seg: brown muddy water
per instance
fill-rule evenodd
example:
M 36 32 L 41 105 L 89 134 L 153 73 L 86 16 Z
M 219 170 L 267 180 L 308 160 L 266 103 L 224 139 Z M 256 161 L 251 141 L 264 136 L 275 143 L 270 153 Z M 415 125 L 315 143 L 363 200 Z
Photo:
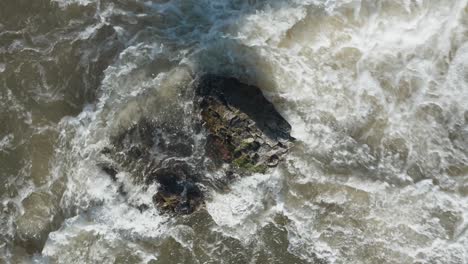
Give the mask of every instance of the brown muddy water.
M 129 0 L 0 0 L 0 263 L 414 263 L 467 264 L 468 259 L 468 5 L 465 0 Z M 291 125 L 296 144 L 282 164 L 264 174 L 256 174 L 237 180 L 227 191 L 209 190 L 205 208 L 191 215 L 176 218 L 161 214 L 154 207 L 141 213 L 133 204 L 150 202 L 156 186 L 144 187 L 127 183 L 127 197 L 119 196 L 118 187 L 97 165 L 102 159 L 99 151 L 109 143 L 109 138 L 142 117 L 158 118 L 168 123 L 184 123 L 191 103 L 181 96 L 196 75 L 205 72 L 234 76 L 259 87 Z M 128 175 L 122 172 L 116 176 L 120 182 L 128 181 Z M 221 176 L 214 172 L 208 179 L 215 181 Z

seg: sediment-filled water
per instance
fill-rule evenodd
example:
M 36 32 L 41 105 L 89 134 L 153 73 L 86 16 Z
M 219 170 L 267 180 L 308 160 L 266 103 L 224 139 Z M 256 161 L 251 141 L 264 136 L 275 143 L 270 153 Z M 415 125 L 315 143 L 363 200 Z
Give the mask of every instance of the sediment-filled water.
M 468 263 L 468 4 L 465 0 L 120 0 L 1 0 L 0 8 L 0 263 L 424 263 L 457 264 Z M 117 175 L 118 182 L 125 182 L 125 197 L 118 187 L 97 165 L 104 160 L 100 150 L 109 144 L 109 138 L 145 117 L 155 118 L 190 134 L 187 117 L 194 114 L 191 101 L 185 95 L 194 77 L 204 72 L 236 77 L 246 83 L 258 86 L 292 127 L 292 135 L 298 140 L 278 168 L 236 180 L 226 191 L 207 190 L 206 207 L 188 216 L 172 217 L 152 207 L 142 213 L 134 204 L 151 202 L 156 186 L 145 187 L 132 184 L 124 171 Z M 214 182 L 219 174 L 205 175 Z

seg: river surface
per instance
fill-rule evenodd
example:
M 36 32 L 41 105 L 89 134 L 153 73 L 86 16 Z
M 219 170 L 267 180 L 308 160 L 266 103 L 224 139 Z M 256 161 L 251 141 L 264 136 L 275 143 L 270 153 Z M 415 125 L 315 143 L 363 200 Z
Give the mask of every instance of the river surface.
M 468 0 L 98 0 L 0 0 L 0 263 L 335 263 L 468 264 Z M 258 86 L 291 125 L 296 144 L 280 166 L 263 174 L 256 174 L 235 181 L 227 191 L 209 190 L 205 208 L 189 216 L 171 217 L 152 208 L 142 212 L 133 205 L 150 202 L 156 186 L 144 187 L 127 183 L 126 196 L 119 194 L 118 187 L 97 165 L 103 160 L 100 151 L 109 144 L 109 138 L 142 117 L 156 118 L 169 123 L 184 123 L 192 103 L 182 96 L 194 77 L 202 73 L 215 73 L 237 77 L 244 82 Z M 128 181 L 128 175 L 120 172 L 117 177 L 120 182 Z

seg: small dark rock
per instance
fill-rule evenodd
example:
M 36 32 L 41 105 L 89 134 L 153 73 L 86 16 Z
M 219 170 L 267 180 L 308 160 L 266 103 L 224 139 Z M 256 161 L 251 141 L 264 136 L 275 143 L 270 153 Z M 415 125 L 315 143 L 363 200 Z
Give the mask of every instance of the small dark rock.
M 125 188 L 123 184 L 120 184 L 118 189 L 118 193 L 122 195 L 123 196 L 127 196 L 128 193 L 125 191 Z
M 107 174 L 108 174 L 113 181 L 116 181 L 117 179 L 116 175 L 117 175 L 118 172 L 117 169 L 110 165 L 106 164 L 100 164 L 101 169 Z
M 159 183 L 158 191 L 153 198 L 153 200 L 160 208 L 165 210 L 183 214 L 187 214 L 192 212 L 202 203 L 203 195 L 199 188 L 197 187 L 196 182 L 200 180 L 200 176 L 184 161 L 170 160 L 148 177 L 149 183 L 155 181 Z
M 137 208 L 140 212 L 141 213 L 149 209 L 149 206 L 146 204 L 141 204 L 137 206 Z

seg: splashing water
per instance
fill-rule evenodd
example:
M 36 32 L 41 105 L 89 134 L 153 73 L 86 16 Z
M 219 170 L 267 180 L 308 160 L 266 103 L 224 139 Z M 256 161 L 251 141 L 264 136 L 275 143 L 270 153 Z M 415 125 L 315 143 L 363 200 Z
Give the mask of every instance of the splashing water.
M 468 4 L 466 0 L 197 0 L 174 0 L 132 1 L 100 0 L 21 1 L 5 0 L 0 3 L 0 130 L 0 263 L 297 263 L 468 263 Z M 99 151 L 109 144 L 109 138 L 130 126 L 141 117 L 152 117 L 192 134 L 185 117 L 193 114 L 190 100 L 183 95 L 196 74 L 205 72 L 224 74 L 258 86 L 292 126 L 292 135 L 298 140 L 283 164 L 265 174 L 257 174 L 238 180 L 225 192 L 210 189 L 205 208 L 189 216 L 171 217 L 160 213 L 154 208 L 141 212 L 133 205 L 150 202 L 156 186 L 144 187 L 132 184 L 124 171 L 116 175 L 118 182 L 125 182 L 127 196 L 119 195 L 119 188 L 97 165 L 103 158 Z M 217 175 L 206 175 L 215 181 Z

